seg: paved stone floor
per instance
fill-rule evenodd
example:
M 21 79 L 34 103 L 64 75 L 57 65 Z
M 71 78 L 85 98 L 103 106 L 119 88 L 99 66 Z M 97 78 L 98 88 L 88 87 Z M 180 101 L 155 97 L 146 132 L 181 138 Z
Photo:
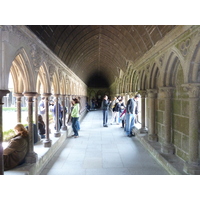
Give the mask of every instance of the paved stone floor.
M 151 155 L 142 145 L 137 138 L 133 137 L 130 138 L 126 136 L 121 124 L 119 125 L 114 124 L 107 127 L 107 128 L 102 126 L 102 113 L 101 109 L 96 111 L 90 111 L 86 116 L 81 123 L 81 129 L 79 132 L 79 138 L 69 137 L 64 144 L 47 165 L 42 172 L 41 175 L 168 175 L 168 173 Z

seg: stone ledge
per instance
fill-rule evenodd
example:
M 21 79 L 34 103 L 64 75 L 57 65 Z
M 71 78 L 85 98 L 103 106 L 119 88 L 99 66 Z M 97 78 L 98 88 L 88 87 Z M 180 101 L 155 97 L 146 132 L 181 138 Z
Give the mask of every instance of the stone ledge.
M 146 134 L 139 134 L 141 133 L 137 134 L 136 135 L 137 138 L 141 143 L 152 155 L 169 173 L 169 174 L 174 175 L 187 175 L 183 170 L 184 162 L 185 161 L 183 161 L 175 155 L 173 154 L 174 155 L 163 154 L 161 151 L 161 146 L 159 142 L 152 142 L 148 141 L 148 135 Z
M 49 147 L 44 147 L 42 140 L 35 144 L 34 147 L 34 152 L 38 154 L 38 160 L 36 163 L 30 164 L 26 164 L 26 163 L 16 167 L 14 169 L 6 171 L 4 171 L 4 175 L 39 175 L 48 163 L 66 140 L 68 136 L 72 134 L 73 131 L 71 126 L 67 126 L 67 130 L 65 131 L 61 131 L 61 136 L 59 137 L 54 137 L 52 132 L 50 135 L 50 140 L 52 140 L 52 146 L 48 148 Z M 81 114 L 80 121 L 81 122 L 84 118 L 87 113 L 86 110 L 85 112 Z
M 17 168 L 11 169 L 13 170 L 4 171 L 4 175 L 39 175 L 44 168 L 46 166 L 53 156 L 62 145 L 67 138 L 68 134 L 69 134 L 72 132 L 72 128 L 70 127 L 69 126 L 67 131 L 63 131 L 62 130 L 61 135 L 59 138 L 53 137 L 54 138 L 49 137 L 52 141 L 52 146 L 48 148 L 49 147 L 44 147 L 43 142 L 41 141 L 34 145 L 34 152 L 37 153 L 38 157 L 38 159 L 36 163 L 30 164 L 26 164 L 26 163 L 16 167 Z M 51 134 L 50 135 L 51 137 Z

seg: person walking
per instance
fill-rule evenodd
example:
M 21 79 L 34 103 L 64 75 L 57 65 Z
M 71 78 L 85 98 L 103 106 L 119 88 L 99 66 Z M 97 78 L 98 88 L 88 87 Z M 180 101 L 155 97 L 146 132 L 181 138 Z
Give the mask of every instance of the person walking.
M 78 125 L 77 121 L 79 120 L 79 115 L 80 105 L 78 99 L 74 98 L 73 100 L 74 104 L 74 106 L 71 113 L 72 122 L 72 126 L 74 133 L 73 137 L 74 135 L 74 139 L 75 138 L 79 137 L 78 130 Z
M 139 95 L 137 95 L 139 94 L 135 95 L 135 97 L 128 100 L 126 107 L 126 111 L 125 120 L 126 120 L 125 129 L 127 136 L 129 137 L 136 136 L 132 134 L 132 129 L 134 128 L 135 122 L 134 124 L 135 120 L 135 114 L 136 104 L 137 106 L 136 101 L 138 101 Z
M 108 127 L 107 123 L 108 119 L 108 112 L 111 101 L 108 100 L 108 96 L 106 95 L 105 95 L 102 103 L 103 115 L 103 127 Z
M 114 115 L 112 117 L 110 125 L 111 123 L 111 126 L 114 122 L 116 118 L 116 124 L 119 125 L 119 118 L 120 106 L 118 98 L 117 100 L 116 98 L 115 105 L 113 108 Z

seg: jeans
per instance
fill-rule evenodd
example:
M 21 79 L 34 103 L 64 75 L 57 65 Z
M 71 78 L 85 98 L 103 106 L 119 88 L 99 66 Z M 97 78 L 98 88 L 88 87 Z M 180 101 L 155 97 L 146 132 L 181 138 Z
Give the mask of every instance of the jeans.
M 108 117 L 108 110 L 103 110 L 103 124 L 104 126 L 107 125 Z
M 72 127 L 74 132 L 74 136 L 78 136 L 78 129 L 77 125 L 78 123 L 77 122 L 79 118 L 78 117 L 76 118 L 77 117 L 72 117 Z
M 126 122 L 125 123 L 125 130 L 127 135 L 130 135 L 132 132 L 132 130 L 134 126 L 134 119 L 135 121 L 134 117 L 135 119 L 134 114 L 130 114 L 126 113 L 125 118 Z
M 80 123 L 78 119 L 77 122 L 77 130 L 80 130 Z

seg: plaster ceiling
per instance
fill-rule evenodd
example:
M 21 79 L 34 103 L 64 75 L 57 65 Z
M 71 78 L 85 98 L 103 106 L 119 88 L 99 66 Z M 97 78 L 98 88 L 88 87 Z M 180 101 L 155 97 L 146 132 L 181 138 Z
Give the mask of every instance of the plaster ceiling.
M 44 43 L 50 49 L 84 82 L 90 87 L 106 87 L 114 83 L 115 77 L 119 77 L 120 69 L 126 72 L 126 64 L 127 60 L 135 61 L 138 59 L 155 45 L 157 41 L 161 40 L 161 39 L 176 26 L 173 25 L 28 25 L 27 27 L 41 39 Z

